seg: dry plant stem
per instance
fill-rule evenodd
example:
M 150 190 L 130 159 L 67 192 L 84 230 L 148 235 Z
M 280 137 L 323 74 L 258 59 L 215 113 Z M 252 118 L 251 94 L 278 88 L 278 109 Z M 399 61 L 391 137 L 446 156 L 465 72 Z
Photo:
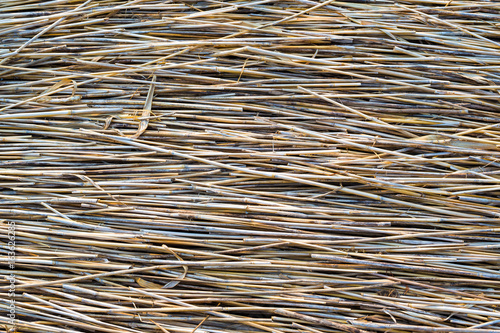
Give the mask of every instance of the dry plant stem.
M 500 168 L 500 100 L 499 9 L 492 1 L 409 0 L 400 5 L 390 1 L 239 1 L 75 0 L 33 1 L 7 0 L 0 2 L 0 265 L 1 290 L 7 291 L 9 274 L 16 275 L 16 327 L 21 332 L 170 332 L 174 333 L 425 332 L 499 332 Z M 9 227 L 15 225 L 15 268 L 9 268 Z M 0 299 L 0 325 L 6 325 L 9 298 L 5 292 Z

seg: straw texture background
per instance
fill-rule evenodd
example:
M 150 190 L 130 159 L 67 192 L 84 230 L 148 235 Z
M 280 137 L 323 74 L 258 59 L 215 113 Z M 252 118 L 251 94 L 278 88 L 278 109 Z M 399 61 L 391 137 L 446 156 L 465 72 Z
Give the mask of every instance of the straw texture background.
M 500 332 L 500 222 L 500 2 L 494 1 L 425 0 L 381 1 L 258 0 L 254 1 L 100 0 L 1 0 L 0 7 L 0 174 L 1 278 L 0 323 L 10 332 L 175 332 L 190 333 L 269 332 L 278 333 L 321 332 Z M 16 324 L 10 326 L 7 312 L 15 299 Z M 15 295 L 9 295 L 11 273 L 16 278 Z M 8 261 L 15 246 L 15 264 Z

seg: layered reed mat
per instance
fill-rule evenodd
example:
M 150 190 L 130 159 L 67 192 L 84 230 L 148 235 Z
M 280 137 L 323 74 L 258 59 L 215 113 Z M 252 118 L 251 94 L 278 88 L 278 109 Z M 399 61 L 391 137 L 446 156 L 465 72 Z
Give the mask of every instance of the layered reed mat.
M 377 1 L 261 0 L 252 1 L 82 0 L 2 0 L 0 4 L 0 214 L 2 248 L 0 322 L 8 330 L 22 332 L 174 332 L 191 333 L 310 332 L 500 332 L 500 197 L 500 2 L 492 1 L 434 0 Z M 7 313 L 15 300 L 16 324 L 12 328 Z M 16 277 L 15 299 L 8 293 L 10 274 Z M 15 240 L 15 266 L 7 262 Z

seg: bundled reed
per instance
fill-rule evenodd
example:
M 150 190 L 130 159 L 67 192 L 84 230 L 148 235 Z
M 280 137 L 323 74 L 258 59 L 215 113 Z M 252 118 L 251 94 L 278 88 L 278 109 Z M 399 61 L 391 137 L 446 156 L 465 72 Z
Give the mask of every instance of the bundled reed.
M 110 0 L 4 0 L 0 2 L 0 215 L 2 248 L 0 323 L 19 332 L 274 332 L 500 332 L 500 256 L 500 150 L 500 7 L 498 1 L 430 0 L 381 1 L 246 0 L 228 1 Z M 15 277 L 16 328 L 7 324 L 9 275 Z M 15 224 L 15 269 L 8 267 L 8 227 Z

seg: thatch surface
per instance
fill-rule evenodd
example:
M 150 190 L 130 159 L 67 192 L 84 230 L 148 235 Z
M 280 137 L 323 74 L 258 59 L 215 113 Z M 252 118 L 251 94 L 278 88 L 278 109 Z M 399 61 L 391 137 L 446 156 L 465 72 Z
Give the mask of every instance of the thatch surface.
M 424 0 L 390 1 L 281 1 L 53 0 L 1 0 L 0 5 L 0 209 L 3 278 L 15 275 L 17 332 L 375 332 L 500 332 L 500 254 L 500 160 L 500 3 L 496 1 Z M 9 329 L 7 313 L 11 304 L 7 283 L 1 285 L 0 322 Z M 15 225 L 16 264 L 9 269 L 8 230 Z

